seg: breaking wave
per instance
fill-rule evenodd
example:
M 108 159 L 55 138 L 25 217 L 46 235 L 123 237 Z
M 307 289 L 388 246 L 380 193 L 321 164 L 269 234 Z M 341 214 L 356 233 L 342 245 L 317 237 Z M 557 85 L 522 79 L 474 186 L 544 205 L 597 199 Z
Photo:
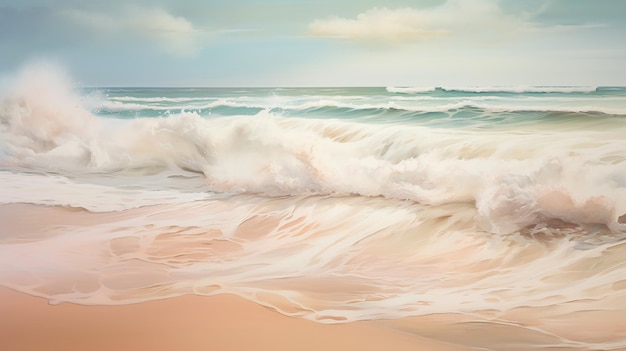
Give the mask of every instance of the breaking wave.
M 596 92 L 598 88 L 597 86 L 507 86 L 487 86 L 483 87 L 477 86 L 473 87 L 469 86 L 470 87 L 386 87 L 387 91 L 391 93 L 416 94 L 423 93 L 428 93 L 437 91 L 448 92 L 471 93 L 513 93 L 517 94 L 526 93 L 589 93 Z
M 438 129 L 420 125 L 374 124 L 353 121 L 284 117 L 265 110 L 251 116 L 208 118 L 193 112 L 179 112 L 164 118 L 140 118 L 121 120 L 97 117 L 81 106 L 81 97 L 64 88 L 65 83 L 42 73 L 25 73 L 15 88 L 2 97 L 0 112 L 3 169 L 12 166 L 48 171 L 92 174 L 113 172 L 126 174 L 149 169 L 153 172 L 191 172 L 205 176 L 208 191 L 220 193 L 251 193 L 272 196 L 294 195 L 298 196 L 321 195 L 383 197 L 434 205 L 459 202 L 473 202 L 477 208 L 481 225 L 492 232 L 510 232 L 553 218 L 576 223 L 601 223 L 617 230 L 624 229 L 618 217 L 626 212 L 626 156 L 623 152 L 624 125 L 619 125 L 597 137 L 597 132 L 581 129 L 541 131 L 541 127 L 532 134 L 514 129 L 509 132 L 467 129 Z M 323 101 L 297 107 L 303 109 L 344 106 L 334 102 Z M 457 106 L 441 106 L 442 111 L 467 106 L 463 103 Z M 363 105 L 359 108 L 379 108 L 378 105 Z

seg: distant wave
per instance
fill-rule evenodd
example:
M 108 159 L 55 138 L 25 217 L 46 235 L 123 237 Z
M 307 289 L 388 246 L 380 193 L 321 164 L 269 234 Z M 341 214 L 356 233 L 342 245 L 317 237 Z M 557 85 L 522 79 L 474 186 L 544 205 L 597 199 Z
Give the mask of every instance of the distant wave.
M 241 108 L 265 108 L 262 106 L 236 102 L 230 99 L 219 99 L 209 103 L 201 104 L 169 105 L 171 106 L 164 105 L 146 104 L 138 103 L 142 100 L 128 100 L 131 101 L 137 101 L 135 102 L 123 102 L 118 100 L 105 100 L 94 106 L 90 106 L 95 110 L 104 110 L 113 112 L 130 111 L 152 110 L 155 111 L 170 111 L 193 110 L 204 110 L 222 107 Z
M 393 87 L 386 87 L 386 90 L 391 93 L 416 94 L 419 93 L 425 93 L 432 92 L 436 91 L 437 87 L 395 87 L 391 86 Z
M 475 108 L 483 110 L 487 112 L 544 112 L 581 113 L 597 113 L 609 115 L 626 115 L 626 109 L 622 108 L 604 107 L 588 105 L 584 106 L 572 106 L 548 105 L 544 106 L 538 105 L 498 105 L 496 104 L 492 105 L 477 103 L 468 103 L 466 104 L 461 103 L 448 105 L 448 111 L 457 108 Z M 459 107 L 454 107 L 456 106 L 463 105 Z
M 492 87 L 442 87 L 441 89 L 445 91 L 451 91 L 477 93 L 589 93 L 597 91 L 597 86 L 518 86 L 506 87 L 494 86 Z
M 303 112 L 312 111 L 329 110 L 328 115 L 332 115 L 332 109 L 349 110 L 354 112 L 381 111 L 402 111 L 418 113 L 441 112 L 455 111 L 461 109 L 478 109 L 488 112 L 556 112 L 587 113 L 601 113 L 611 115 L 626 115 L 626 109 L 618 107 L 588 105 L 556 104 L 542 105 L 504 103 L 497 97 L 490 98 L 481 96 L 474 99 L 440 99 L 446 103 L 435 104 L 437 99 L 424 99 L 429 103 L 420 103 L 422 100 L 400 99 L 397 103 L 393 101 L 377 103 L 357 103 L 331 99 L 327 99 L 299 102 L 285 102 L 276 104 L 261 101 L 254 103 L 237 102 L 230 99 L 220 99 L 207 104 L 184 104 L 169 106 L 135 103 L 125 103 L 118 101 L 104 101 L 96 106 L 92 106 L 92 110 L 97 111 L 119 112 L 130 111 L 160 111 L 164 112 L 193 111 L 210 111 L 220 109 L 243 109 L 260 110 Z M 490 104 L 489 100 L 498 101 Z M 411 100 L 416 102 L 411 104 Z
M 429 105 L 419 104 L 410 105 L 396 104 L 392 102 L 375 104 L 357 104 L 347 103 L 331 100 L 322 100 L 313 102 L 309 102 L 298 105 L 280 107 L 285 110 L 300 110 L 304 111 L 308 110 L 328 108 L 334 108 L 349 109 L 354 111 L 379 110 L 388 110 L 412 112 L 424 113 L 433 112 L 447 112 L 462 109 L 479 109 L 488 112 L 546 112 L 599 113 L 615 115 L 626 115 L 626 109 L 620 108 L 604 107 L 588 105 L 584 106 L 540 105 L 508 104 L 492 104 L 481 102 L 484 99 L 476 99 L 479 101 L 473 101 L 473 99 L 465 99 L 465 100 L 453 102 L 445 104 Z
M 180 97 L 176 98 L 164 97 L 143 97 L 121 96 L 116 97 L 109 97 L 108 99 L 115 101 L 130 102 L 151 102 L 155 103 L 162 102 L 171 102 L 176 103 L 181 102 L 202 101 L 213 100 L 212 98 L 200 97 Z
M 431 87 L 427 88 L 423 87 L 387 87 L 386 90 L 391 93 L 416 94 L 434 92 L 438 90 L 448 92 L 482 93 L 589 93 L 597 91 L 598 87 L 596 86 L 508 86 L 488 86 L 486 87 Z

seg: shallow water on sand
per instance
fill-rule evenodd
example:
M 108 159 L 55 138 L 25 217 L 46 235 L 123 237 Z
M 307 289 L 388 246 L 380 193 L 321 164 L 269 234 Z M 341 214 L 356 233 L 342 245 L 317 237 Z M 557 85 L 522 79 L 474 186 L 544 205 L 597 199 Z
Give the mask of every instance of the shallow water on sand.
M 2 285 L 49 299 L 52 303 L 71 302 L 86 304 L 124 304 L 189 294 L 209 295 L 233 293 L 286 314 L 326 323 L 405 318 L 389 324 L 393 327 L 442 340 L 483 347 L 531 348 L 544 345 L 574 348 L 622 348 L 626 330 L 623 320 L 626 295 L 623 259 L 626 245 L 605 229 L 572 227 L 564 224 L 502 236 L 476 230 L 473 206 L 420 207 L 408 202 L 355 197 L 285 198 L 260 201 L 248 196 L 173 205 L 148 206 L 121 212 L 95 213 L 63 207 L 24 205 L 3 205 L 0 209 L 4 223 L 13 223 L 1 231 Z M 600 245 L 587 242 L 590 230 L 608 238 Z

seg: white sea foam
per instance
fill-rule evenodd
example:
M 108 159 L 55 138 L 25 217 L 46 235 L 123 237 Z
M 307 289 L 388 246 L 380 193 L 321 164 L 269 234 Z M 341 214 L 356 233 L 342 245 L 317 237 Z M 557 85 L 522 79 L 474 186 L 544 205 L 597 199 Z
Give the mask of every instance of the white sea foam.
M 578 222 L 595 222 L 616 226 L 618 216 L 626 212 L 626 189 L 623 182 L 614 182 L 626 173 L 626 156 L 623 152 L 624 126 L 616 126 L 611 130 L 534 130 L 535 134 L 467 129 L 436 129 L 415 125 L 373 125 L 347 121 L 283 118 L 265 110 L 253 117 L 204 118 L 194 112 L 175 113 L 166 118 L 139 118 L 132 120 L 115 120 L 95 117 L 81 106 L 81 98 L 65 88 L 62 79 L 37 72 L 26 72 L 15 87 L 3 99 L 1 110 L 4 163 L 49 171 L 93 174 L 110 172 L 132 174 L 138 170 L 193 172 L 206 176 L 207 190 L 228 193 L 253 193 L 269 195 L 352 194 L 410 200 L 425 204 L 438 204 L 475 201 L 483 226 L 495 232 L 510 232 L 549 217 Z M 298 109 L 332 106 L 350 108 L 357 107 L 347 102 L 321 100 L 292 107 Z M 489 107 L 469 101 L 439 106 L 441 111 L 472 106 L 484 109 Z M 359 108 L 396 108 L 394 103 L 382 104 L 358 104 Z M 590 205 L 602 213 L 581 215 Z M 219 99 L 214 105 L 230 104 L 228 99 Z M 581 186 L 580 179 L 594 186 Z M 532 109 L 527 105 L 514 108 Z
M 92 212 L 101 212 L 122 211 L 146 206 L 166 204 L 170 205 L 186 203 L 211 198 L 211 194 L 206 192 L 182 192 L 175 189 L 148 189 L 136 186 L 105 184 L 97 184 L 97 179 L 87 180 L 78 180 L 59 175 L 30 173 L 26 174 L 18 174 L 0 171 L 0 182 L 5 185 L 0 189 L 0 204 L 23 203 L 51 206 L 60 206 L 85 209 Z M 160 184 L 168 184 L 167 179 L 159 177 Z
M 120 112 L 125 111 L 158 111 L 167 112 L 208 110 L 220 108 L 279 109 L 290 111 L 303 111 L 330 108 L 348 109 L 354 111 L 383 110 L 400 110 L 419 113 L 434 112 L 446 112 L 466 108 L 480 109 L 489 112 L 513 112 L 517 111 L 526 112 L 595 112 L 614 115 L 626 115 L 626 109 L 623 105 L 623 99 L 617 98 L 585 99 L 569 99 L 565 98 L 545 100 L 540 98 L 526 97 L 519 99 L 507 99 L 496 96 L 456 97 L 439 97 L 421 96 L 407 97 L 393 97 L 387 102 L 369 102 L 353 99 L 330 97 L 309 98 L 305 100 L 301 99 L 271 99 L 263 100 L 220 98 L 208 103 L 196 104 L 177 104 L 169 105 L 135 102 L 124 102 L 117 100 L 105 100 L 89 103 L 89 109 L 97 112 L 102 111 Z
M 437 87 L 395 87 L 391 86 L 386 88 L 387 91 L 391 93 L 415 94 L 422 93 L 432 92 L 436 91 Z
M 125 96 L 114 96 L 109 98 L 110 100 L 126 102 L 150 102 L 148 103 L 173 102 L 178 103 L 183 102 L 204 101 L 209 100 L 213 100 L 213 98 L 199 97 L 178 97 L 174 98 L 170 97 L 147 97 Z
M 454 92 L 477 93 L 589 93 L 597 91 L 597 86 L 473 86 L 457 87 L 451 86 L 449 87 L 386 87 L 387 91 L 392 93 L 415 94 L 435 92 L 438 88 L 443 91 Z
M 227 107 L 260 108 L 264 108 L 265 104 L 257 105 L 249 103 L 236 101 L 232 99 L 218 99 L 208 103 L 196 104 L 187 104 L 165 105 L 146 103 L 141 103 L 141 99 L 136 102 L 123 102 L 117 99 L 110 100 L 104 100 L 92 105 L 91 110 L 106 110 L 115 112 L 124 111 L 139 111 L 143 110 L 166 111 L 196 110 L 217 108 L 220 107 Z
M 589 93 L 597 91 L 597 86 L 509 86 L 473 87 L 469 86 L 467 87 L 442 87 L 441 89 L 445 91 L 451 91 L 475 93 L 498 93 L 496 92 L 505 93 Z

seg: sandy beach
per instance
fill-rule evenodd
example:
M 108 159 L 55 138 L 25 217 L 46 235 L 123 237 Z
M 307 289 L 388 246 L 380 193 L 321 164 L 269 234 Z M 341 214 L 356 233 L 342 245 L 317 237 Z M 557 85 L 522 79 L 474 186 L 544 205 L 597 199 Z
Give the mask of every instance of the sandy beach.
M 626 350 L 626 154 L 624 150 L 626 87 L 519 87 L 451 90 L 440 87 L 423 90 L 408 87 L 280 88 L 91 88 L 76 92 L 52 70 L 35 71 L 17 78 L 16 86 L 0 96 L 0 332 L 0 351 L 145 350 L 149 351 L 240 350 L 403 350 L 558 351 Z
M 158 351 L 181 350 L 401 350 L 534 350 L 559 345 L 559 350 L 619 350 L 626 335 L 626 323 L 621 294 L 594 302 L 594 309 L 588 309 L 590 301 L 580 300 L 540 307 L 520 307 L 505 311 L 483 311 L 481 317 L 457 313 L 431 313 L 399 318 L 385 318 L 333 324 L 318 323 L 303 318 L 291 317 L 234 294 L 222 293 L 212 296 L 188 295 L 135 302 L 116 302 L 111 300 L 104 304 L 92 301 L 82 304 L 68 303 L 52 304 L 46 299 L 0 286 L 0 343 L 2 351 L 77 350 L 151 350 Z M 0 220 L 3 224 L 3 244 L 13 249 L 3 251 L 4 285 L 21 281 L 34 294 L 52 294 L 67 291 L 84 292 L 108 287 L 89 280 L 94 273 L 85 266 L 86 275 L 73 270 L 60 274 L 53 266 L 66 259 L 85 257 L 100 259 L 119 256 L 124 258 L 134 242 L 112 242 L 111 246 L 82 246 L 78 249 L 53 248 L 45 238 L 55 234 L 53 228 L 82 228 L 92 236 L 98 226 L 151 215 L 151 220 L 157 223 L 160 217 L 169 215 L 164 208 L 141 208 L 119 213 L 93 213 L 56 207 L 11 204 L 0 206 Z M 340 281 L 317 282 L 304 280 L 294 282 L 301 291 L 350 291 L 361 287 Z M 181 257 L 180 252 L 190 255 L 184 248 L 203 248 L 200 244 L 153 240 L 151 246 L 162 257 Z M 150 265 L 124 267 L 118 275 L 119 284 L 139 283 L 154 276 Z M 271 295 L 267 301 L 294 313 L 298 312 L 283 301 L 273 301 Z M 621 250 L 605 254 L 605 259 L 621 262 Z M 274 279 L 266 283 L 267 287 L 280 288 L 285 279 Z M 224 245 L 212 245 L 215 258 L 224 253 Z M 148 288 L 137 292 L 160 291 Z M 261 226 L 247 234 L 265 229 Z M 621 289 L 617 283 L 611 289 Z M 104 265 L 100 274 L 107 273 Z
M 58 305 L 51 305 L 43 299 L 34 297 L 3 288 L 0 292 L 0 336 L 3 350 L 10 351 L 93 350 L 151 350 L 155 351 L 186 350 L 381 350 L 464 350 L 468 348 L 440 342 L 366 322 L 328 325 L 287 317 L 236 296 L 226 294 L 212 297 L 189 296 L 121 306 L 85 306 L 66 303 Z

